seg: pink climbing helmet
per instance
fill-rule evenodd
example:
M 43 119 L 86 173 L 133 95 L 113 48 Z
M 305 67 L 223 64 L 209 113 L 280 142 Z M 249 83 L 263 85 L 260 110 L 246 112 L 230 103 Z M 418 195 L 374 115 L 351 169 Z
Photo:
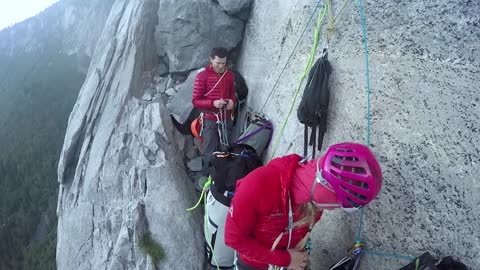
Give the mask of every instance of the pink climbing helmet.
M 348 142 L 333 145 L 329 148 L 321 161 L 322 177 L 328 182 L 335 193 L 339 204 L 344 208 L 359 208 L 364 206 L 374 199 L 380 191 L 382 184 L 382 175 L 381 168 L 373 153 L 367 146 L 357 143 Z

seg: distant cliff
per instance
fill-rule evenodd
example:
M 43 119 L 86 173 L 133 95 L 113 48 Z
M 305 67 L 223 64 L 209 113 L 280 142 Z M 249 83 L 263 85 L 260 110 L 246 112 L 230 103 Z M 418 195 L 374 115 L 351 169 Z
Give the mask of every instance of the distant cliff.
M 76 55 L 89 58 L 93 55 L 97 42 L 109 13 L 114 0 L 103 0 L 105 1 L 93 0 L 84 1 L 78 0 L 64 0 L 56 3 L 37 15 L 0 31 L 0 54 L 11 56 L 23 52 L 28 52 L 36 54 L 41 54 L 49 50 L 49 48 L 54 48 L 56 53 L 64 53 L 70 55 Z M 83 60 L 82 65 L 88 67 L 89 61 L 86 59 L 78 59 Z
M 56 168 L 60 151 L 66 128 L 68 116 L 72 109 L 84 79 L 99 37 L 114 1 L 80 1 L 64 0 L 53 5 L 36 16 L 0 31 L 0 186 L 2 193 L 0 201 L 0 269 L 52 269 L 55 265 L 56 227 L 56 218 L 55 211 L 58 186 L 56 180 Z

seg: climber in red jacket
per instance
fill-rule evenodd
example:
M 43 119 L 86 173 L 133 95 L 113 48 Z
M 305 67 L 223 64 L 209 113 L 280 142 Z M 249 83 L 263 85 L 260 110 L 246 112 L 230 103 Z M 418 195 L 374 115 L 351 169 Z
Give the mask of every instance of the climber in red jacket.
M 374 199 L 380 190 L 382 183 L 382 174 L 381 169 L 373 154 L 368 147 L 355 143 L 342 143 L 331 146 L 322 157 L 304 164 L 299 164 L 300 156 L 294 154 L 274 159 L 265 166 L 258 168 L 239 181 L 227 216 L 225 232 L 225 243 L 238 252 L 237 270 L 266 269 L 270 266 L 285 267 L 289 269 L 304 269 L 308 259 L 304 247 L 313 226 L 320 219 L 323 210 L 342 208 L 348 211 L 356 210 L 364 206 Z
M 203 140 L 203 151 L 204 160 L 203 175 L 208 177 L 208 164 L 214 151 L 221 150 L 221 141 L 227 148 L 232 122 L 231 117 L 232 111 L 235 105 L 234 74 L 226 68 L 226 64 L 228 51 L 224 48 L 213 48 L 210 57 L 210 64 L 206 66 L 205 70 L 199 72 L 195 80 L 192 98 L 193 106 L 203 112 L 203 128 L 202 132 Z

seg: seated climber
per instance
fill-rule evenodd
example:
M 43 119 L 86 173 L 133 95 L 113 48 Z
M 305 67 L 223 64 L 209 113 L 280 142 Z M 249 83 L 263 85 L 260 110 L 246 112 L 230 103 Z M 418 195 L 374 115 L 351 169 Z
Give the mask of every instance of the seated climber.
M 368 147 L 357 143 L 342 143 L 331 146 L 322 157 L 303 164 L 299 164 L 301 156 L 294 154 L 274 159 L 265 166 L 258 168 L 239 181 L 227 217 L 225 231 L 225 243 L 238 252 L 237 269 L 268 269 L 269 265 L 291 269 L 303 269 L 307 265 L 308 255 L 304 248 L 310 232 L 315 224 L 319 221 L 323 210 L 341 208 L 347 211 L 355 211 L 371 202 L 382 188 L 382 175 L 381 168 L 374 155 Z

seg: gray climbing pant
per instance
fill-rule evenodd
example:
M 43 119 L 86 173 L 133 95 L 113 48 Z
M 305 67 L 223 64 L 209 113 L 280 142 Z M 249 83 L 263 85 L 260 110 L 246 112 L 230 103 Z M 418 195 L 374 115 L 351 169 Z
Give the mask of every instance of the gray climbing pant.
M 216 151 L 221 151 L 219 134 L 218 133 L 218 126 L 215 120 L 203 119 L 203 129 L 202 133 L 203 141 L 203 167 L 202 174 L 208 177 L 209 173 L 209 163 L 212 158 L 212 153 Z M 232 131 L 232 122 L 229 118 L 227 121 L 227 135 L 228 141 L 230 144 L 230 135 Z

